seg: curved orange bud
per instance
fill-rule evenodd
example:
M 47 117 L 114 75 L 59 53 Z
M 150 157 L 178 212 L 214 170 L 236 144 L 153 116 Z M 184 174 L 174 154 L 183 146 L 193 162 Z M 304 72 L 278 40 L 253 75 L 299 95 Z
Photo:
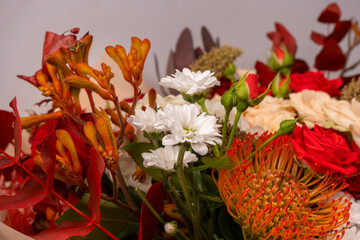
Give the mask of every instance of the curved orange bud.
M 69 133 L 65 130 L 60 129 L 56 131 L 56 136 L 63 146 L 65 146 L 70 154 L 73 165 L 74 171 L 77 176 L 82 176 L 82 172 L 83 172 L 82 166 L 78 158 L 78 157 L 75 145 Z
M 120 121 L 118 116 L 114 110 L 110 108 L 106 108 L 105 110 L 108 115 L 110 116 L 112 123 L 120 127 L 121 126 Z
M 26 129 L 39 124 L 45 121 L 61 118 L 63 116 L 63 112 L 61 111 L 57 111 L 59 112 L 49 113 L 51 114 L 38 115 L 34 116 L 24 117 L 20 119 L 22 129 Z
M 133 126 L 129 124 L 127 124 L 125 128 L 124 134 L 128 139 L 132 141 L 135 137 L 135 130 Z
M 128 69 L 128 64 L 126 55 L 125 50 L 122 46 L 117 45 L 116 48 L 112 46 L 109 46 L 105 48 L 105 49 L 108 54 L 117 64 L 121 70 L 126 81 L 130 82 L 131 84 L 132 80 L 132 77 Z
M 131 107 L 127 102 L 123 101 L 122 102 L 121 100 L 120 105 L 121 110 L 127 113 L 129 113 L 131 109 Z
M 157 94 L 155 89 L 151 88 L 148 93 L 149 105 L 149 107 L 153 108 L 155 107 Z
M 90 48 L 92 44 L 93 37 L 92 35 L 89 35 L 85 36 L 82 40 L 83 44 L 84 42 L 83 53 L 83 57 L 82 55 L 83 62 L 88 63 L 88 57 Z
M 100 135 L 101 135 L 104 142 L 105 151 L 110 155 L 109 153 L 114 153 L 114 148 L 111 140 L 109 128 L 106 123 L 106 121 L 102 118 L 97 118 L 96 121 L 96 128 Z
M 66 83 L 74 87 L 80 88 L 84 88 L 95 92 L 100 95 L 103 99 L 113 101 L 113 97 L 106 91 L 105 91 L 98 86 L 87 79 L 81 77 L 76 75 L 70 75 L 63 81 Z
M 90 122 L 86 122 L 84 126 L 84 132 L 86 136 L 97 150 L 99 150 L 99 147 L 100 145 L 97 139 L 97 134 L 96 129 L 94 123 L 89 121 Z
M 38 71 L 36 74 L 36 78 L 38 82 L 41 86 L 48 87 L 49 85 L 48 86 L 49 81 L 48 77 L 41 71 Z
M 67 76 L 72 74 L 72 71 L 67 67 L 65 62 L 60 59 L 60 58 L 53 54 L 48 54 L 50 55 L 45 56 L 45 61 L 51 65 L 58 68 L 63 72 L 64 76 Z

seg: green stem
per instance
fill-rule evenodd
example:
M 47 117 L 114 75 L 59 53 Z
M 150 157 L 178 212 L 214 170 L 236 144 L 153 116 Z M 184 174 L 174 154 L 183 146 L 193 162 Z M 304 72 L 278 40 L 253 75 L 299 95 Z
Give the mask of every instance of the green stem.
M 180 184 L 184 194 L 186 202 L 190 212 L 192 221 L 194 226 L 194 239 L 196 240 L 201 239 L 201 231 L 199 223 L 195 213 L 195 207 L 192 202 L 191 199 L 190 193 L 187 185 L 184 173 L 183 159 L 185 152 L 185 147 L 181 144 L 179 151 L 177 162 L 177 167 L 176 171 L 179 179 Z
M 165 226 L 165 224 L 168 223 L 164 220 L 163 219 L 153 207 L 150 202 L 149 202 L 141 191 L 137 188 L 135 190 L 138 195 L 143 202 L 148 208 L 152 213 L 158 220 L 161 224 Z M 183 238 L 183 239 L 190 240 L 183 232 L 178 229 L 177 228 L 176 234 L 177 234 Z M 178 240 L 178 236 L 174 236 L 177 237 Z
M 163 219 L 153 207 L 150 202 L 149 202 L 141 191 L 137 188 L 135 190 L 138 195 L 143 202 L 148 208 L 152 213 L 158 220 L 162 225 L 165 225 L 166 223 L 167 222 L 163 220 Z
M 201 107 L 204 112 L 208 115 L 208 113 L 207 109 L 205 105 L 205 97 L 202 97 L 202 98 L 197 101 L 197 102 Z
M 151 139 L 151 142 L 156 149 L 159 148 L 159 143 L 157 139 Z
M 231 109 L 226 109 L 224 122 L 222 132 L 222 142 L 221 151 L 221 155 L 223 155 L 224 148 L 226 135 L 227 131 L 227 127 L 229 119 L 229 114 L 230 116 Z
M 190 194 L 188 188 L 185 177 L 184 172 L 183 162 L 183 158 L 185 153 L 185 147 L 182 145 L 181 144 L 178 155 L 177 164 L 178 165 L 176 170 L 179 180 L 180 184 L 184 194 L 187 205 L 191 213 L 192 209 L 192 206 Z
M 116 176 L 121 189 L 123 193 L 127 203 L 129 206 L 130 207 L 136 212 L 138 211 L 138 209 L 134 200 L 131 196 L 129 192 L 123 176 L 120 169 L 118 165 L 117 166 L 117 172 Z
M 227 149 L 229 149 L 233 141 L 233 140 L 237 126 L 238 123 L 241 115 L 242 113 L 242 111 L 237 111 L 234 122 L 232 128 L 229 138 L 227 146 Z
M 255 154 L 257 152 L 264 148 L 264 147 L 272 141 L 279 136 L 276 132 L 274 135 L 273 135 L 268 139 L 258 148 L 247 157 L 247 160 L 251 159 Z

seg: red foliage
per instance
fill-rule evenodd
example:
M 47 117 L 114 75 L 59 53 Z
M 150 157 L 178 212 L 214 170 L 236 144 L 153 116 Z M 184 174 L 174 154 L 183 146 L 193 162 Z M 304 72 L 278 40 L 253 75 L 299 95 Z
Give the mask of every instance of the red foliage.
M 14 114 L 11 112 L 0 110 L 0 136 L 1 134 L 0 143 L 0 147 L 1 149 L 5 149 L 10 142 L 14 139 L 14 133 L 12 129 L 12 125 L 15 119 Z
M 27 207 L 29 208 L 15 209 L 8 209 L 6 217 L 4 223 L 10 227 L 24 234 L 29 235 L 33 235 L 36 233 L 32 225 L 34 223 L 36 215 L 32 207 Z
M 42 67 L 41 69 L 36 72 L 33 76 L 30 76 L 18 75 L 18 77 L 32 84 L 37 87 L 41 86 L 40 85 L 37 80 L 36 78 L 36 74 L 38 71 L 42 71 L 47 75 L 48 75 L 48 71 L 45 62 L 45 57 L 49 54 L 54 54 L 60 47 L 68 48 L 68 46 L 67 41 L 71 44 L 73 44 L 76 40 L 76 36 L 72 34 L 66 35 L 64 33 L 60 35 L 57 34 L 52 32 L 46 32 L 43 46 Z M 71 32 L 76 34 L 79 30 L 78 28 L 75 28 L 71 30 Z
M 335 71 L 339 70 L 345 66 L 346 62 L 346 58 L 338 44 L 344 37 L 347 34 L 351 27 L 351 20 L 340 21 L 341 11 L 336 3 L 332 3 L 325 8 L 321 14 L 318 19 L 318 22 L 335 24 L 333 30 L 330 34 L 326 36 L 320 33 L 312 32 L 311 39 L 316 43 L 323 46 L 322 50 L 320 52 L 316 57 L 314 67 L 320 70 L 326 70 Z
M 294 58 L 297 48 L 296 41 L 295 39 L 282 24 L 278 23 L 275 23 L 275 27 L 277 31 L 268 33 L 267 35 L 273 42 L 273 48 L 272 46 L 273 51 L 276 51 L 276 49 L 281 48 L 282 43 L 286 48 L 287 50 Z
M 256 70 L 259 76 L 259 79 L 260 85 L 266 88 L 274 78 L 276 75 L 276 73 L 269 67 L 265 64 L 259 61 L 257 61 L 255 65 Z
M 65 221 L 61 223 L 53 229 L 44 231 L 36 235 L 35 237 L 37 240 L 58 239 L 66 239 L 72 236 L 84 236 L 90 233 L 94 229 L 95 225 L 99 223 L 101 218 L 100 207 L 101 185 L 101 177 L 103 173 L 105 166 L 104 161 L 99 152 L 94 149 L 96 148 L 91 148 L 90 153 L 91 158 L 89 166 L 87 170 L 87 176 L 90 192 L 90 198 L 88 204 L 88 209 L 91 217 L 87 217 L 86 215 L 82 214 L 82 216 L 86 217 L 86 220 L 77 222 L 71 221 Z
M 141 209 L 140 221 L 139 232 L 139 240 L 152 240 L 157 230 L 158 222 L 156 218 L 143 202 Z M 162 182 L 157 182 L 152 185 L 146 194 L 146 198 L 158 213 L 161 215 L 164 207 L 164 201 L 166 197 L 166 192 L 162 186 Z
M 341 15 L 341 13 L 340 9 L 336 3 L 331 3 L 323 10 L 318 18 L 319 23 L 320 22 L 327 23 L 333 23 L 339 21 L 339 19 Z
M 336 71 L 344 67 L 344 66 L 346 62 L 346 58 L 342 52 L 342 51 L 338 44 L 335 40 L 331 39 L 330 39 L 323 45 L 323 49 L 320 52 L 316 57 L 315 61 L 315 65 L 314 67 L 320 70 L 329 70 Z

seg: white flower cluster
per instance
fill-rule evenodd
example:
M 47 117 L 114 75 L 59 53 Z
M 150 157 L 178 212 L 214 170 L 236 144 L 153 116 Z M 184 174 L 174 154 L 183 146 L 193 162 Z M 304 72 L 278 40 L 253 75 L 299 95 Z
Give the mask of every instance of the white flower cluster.
M 174 165 L 177 161 L 179 150 L 179 144 L 185 144 L 190 147 L 195 152 L 201 155 L 208 154 L 208 149 L 207 144 L 213 145 L 217 144 L 221 145 L 221 136 L 218 131 L 219 126 L 216 122 L 217 118 L 200 111 L 196 104 L 185 104 L 185 101 L 177 97 L 173 97 L 176 105 L 169 104 L 160 97 L 157 102 L 158 106 L 163 107 L 156 111 L 151 108 L 146 108 L 145 111 L 138 109 L 135 111 L 135 115 L 130 116 L 127 121 L 134 126 L 137 130 L 144 131 L 149 136 L 153 136 L 162 133 L 164 135 L 161 140 L 163 147 L 153 150 L 149 153 L 143 153 L 144 163 L 145 167 L 153 166 L 170 171 L 174 169 Z M 162 78 L 160 84 L 167 87 L 174 88 L 182 93 L 190 95 L 201 93 L 209 88 L 219 84 L 219 82 L 210 71 L 200 72 L 192 72 L 185 67 L 182 72 L 178 71 L 171 77 Z M 184 155 L 183 162 L 184 166 L 197 160 L 196 155 L 187 150 Z
M 203 72 L 197 71 L 199 72 L 191 72 L 188 68 L 184 68 L 182 71 L 176 70 L 176 73 L 171 76 L 166 77 L 161 79 L 159 84 L 166 87 L 175 89 L 179 91 L 180 93 L 184 93 L 190 95 L 201 93 L 210 88 L 216 85 L 220 85 L 220 82 L 213 75 L 215 74 L 208 70 Z

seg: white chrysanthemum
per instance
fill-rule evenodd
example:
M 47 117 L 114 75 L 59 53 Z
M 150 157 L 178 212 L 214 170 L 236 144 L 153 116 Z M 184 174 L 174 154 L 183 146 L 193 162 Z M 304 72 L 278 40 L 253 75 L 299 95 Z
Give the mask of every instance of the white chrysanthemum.
M 181 73 L 178 69 L 172 76 L 168 76 L 161 79 L 159 84 L 166 87 L 175 89 L 182 93 L 187 93 L 185 94 L 192 95 L 198 93 L 204 92 L 205 90 L 210 88 L 216 85 L 220 85 L 220 82 L 214 77 L 214 73 L 207 70 L 203 72 L 197 71 L 199 72 L 191 72 L 188 68 L 184 68 Z
M 170 170 L 174 170 L 174 165 L 177 161 L 179 151 L 180 147 L 178 146 L 164 146 L 166 147 L 155 149 L 157 150 L 151 150 L 151 153 L 146 152 L 141 154 L 144 160 L 144 162 L 143 163 L 145 167 L 149 167 L 154 166 L 168 171 Z M 183 160 L 183 164 L 186 168 L 188 165 L 188 163 L 197 161 L 198 160 L 195 154 L 192 153 L 188 151 L 185 151 Z
M 152 108 L 147 107 L 145 111 L 138 109 L 135 110 L 135 115 L 131 115 L 126 121 L 135 127 L 139 130 L 149 132 L 157 132 L 165 130 L 165 127 L 160 123 L 158 113 Z
M 204 155 L 208 152 L 208 148 L 206 144 L 210 144 L 215 145 L 214 140 L 217 144 L 221 144 L 221 136 L 218 131 L 220 125 L 216 124 L 216 117 L 207 115 L 204 113 L 200 113 L 198 107 L 194 104 L 180 106 L 168 104 L 164 111 L 159 113 L 161 117 L 160 121 L 169 129 L 170 133 L 164 137 L 162 141 L 164 145 L 174 145 L 187 142 L 191 144 L 192 149 L 199 154 Z

